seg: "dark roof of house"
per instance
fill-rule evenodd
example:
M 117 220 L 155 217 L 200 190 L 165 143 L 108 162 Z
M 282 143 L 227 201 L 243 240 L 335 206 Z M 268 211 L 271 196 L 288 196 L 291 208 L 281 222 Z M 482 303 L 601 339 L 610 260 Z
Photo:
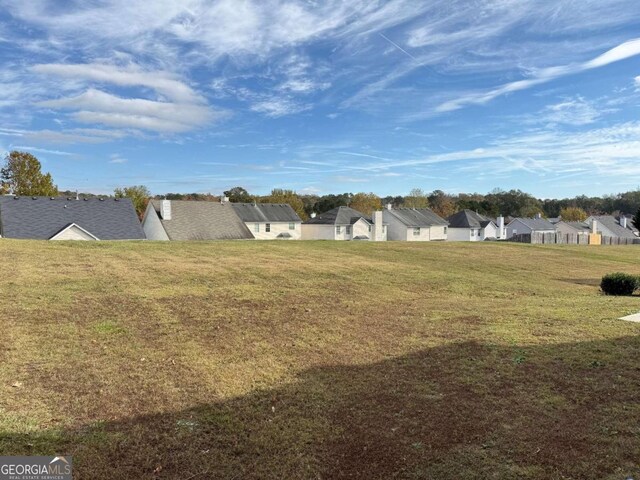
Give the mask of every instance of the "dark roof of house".
M 58 197 L 25 197 L 3 196 L 0 199 L 0 234 L 6 238 L 29 239 L 49 239 L 69 225 L 74 223 L 101 240 L 137 240 L 146 238 L 132 203 L 130 199 L 96 198 L 81 199 Z
M 589 218 L 595 218 L 597 222 L 605 227 L 610 231 L 617 237 L 622 238 L 639 238 L 628 228 L 622 227 L 619 223 L 618 219 L 611 215 L 603 215 L 601 216 L 594 216 Z
M 302 221 L 290 205 L 286 204 L 250 203 L 231 203 L 232 207 L 243 222 L 300 222 Z
M 518 220 L 524 224 L 533 231 L 553 231 L 556 229 L 554 225 L 546 219 L 542 218 L 527 218 L 519 217 L 512 220 L 514 221 Z
M 150 204 L 161 222 L 170 240 L 212 240 L 235 239 L 250 239 L 254 238 L 250 231 L 237 214 L 234 208 L 228 203 L 222 203 L 207 201 L 197 201 L 171 200 L 171 220 L 166 220 L 161 218 L 160 214 L 161 200 L 151 200 Z
M 492 223 L 491 219 L 471 210 L 466 209 L 452 215 L 447 218 L 450 228 L 483 228 Z
M 357 210 L 344 206 L 340 206 L 318 215 L 314 218 L 311 218 L 303 223 L 308 224 L 342 225 L 351 225 L 362 219 L 371 224 L 372 220 Z
M 563 223 L 579 231 L 586 232 L 590 232 L 590 227 L 586 222 L 578 221 L 563 221 L 561 220 L 557 223 Z
M 422 209 L 402 208 L 396 208 L 398 209 L 384 210 L 384 212 L 392 215 L 398 219 L 402 223 L 408 227 L 428 227 L 438 225 L 447 226 L 448 222 L 436 214 L 431 210 L 427 208 Z

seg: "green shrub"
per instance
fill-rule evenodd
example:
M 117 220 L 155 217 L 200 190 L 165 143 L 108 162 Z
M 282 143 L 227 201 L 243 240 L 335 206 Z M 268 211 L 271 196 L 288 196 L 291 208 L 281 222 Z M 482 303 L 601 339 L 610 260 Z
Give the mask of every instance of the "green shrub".
M 618 272 L 616 273 L 608 274 L 603 277 L 600 285 L 603 292 L 608 295 L 632 295 L 636 289 L 640 288 L 640 278 L 637 276 Z

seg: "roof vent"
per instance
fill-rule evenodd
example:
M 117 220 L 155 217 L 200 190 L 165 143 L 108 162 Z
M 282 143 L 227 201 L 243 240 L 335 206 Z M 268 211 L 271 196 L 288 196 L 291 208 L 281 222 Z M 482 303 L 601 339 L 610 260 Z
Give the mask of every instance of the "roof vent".
M 116 201 L 116 202 L 120 200 L 120 199 L 116 197 L 115 199 L 114 197 L 114 201 Z
M 71 197 L 67 197 L 68 202 L 69 201 L 73 200 L 73 198 Z
M 99 198 L 99 201 L 104 201 L 104 198 L 100 197 L 102 198 Z
M 87 201 L 90 200 L 86 197 L 82 199 L 85 201 Z
M 37 198 L 38 197 L 34 196 L 33 195 L 32 200 L 37 200 Z
M 14 196 L 14 200 L 18 200 L 20 198 L 18 196 Z
M 55 197 L 50 197 L 50 200 L 55 200 Z
M 310 214 L 310 218 L 316 218 L 316 212 L 313 212 Z

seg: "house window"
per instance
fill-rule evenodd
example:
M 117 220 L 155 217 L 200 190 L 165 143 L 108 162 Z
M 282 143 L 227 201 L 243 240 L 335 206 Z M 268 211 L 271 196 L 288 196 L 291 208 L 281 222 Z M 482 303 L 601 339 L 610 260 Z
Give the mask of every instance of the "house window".
M 370 224 L 368 227 L 368 232 L 370 233 L 372 230 L 372 228 Z
M 270 223 L 266 223 L 265 226 L 265 232 L 269 232 L 271 231 L 271 227 Z
M 413 235 L 415 236 L 419 236 L 420 234 L 420 227 L 414 227 L 413 230 Z
M 346 233 L 347 235 L 351 235 L 352 231 L 352 227 L 350 226 L 346 226 Z
M 295 224 L 294 222 L 290 222 L 289 225 L 289 230 L 295 230 Z
M 339 234 L 337 235 L 341 234 L 341 226 L 336 226 L 336 234 Z
M 386 231 L 386 227 L 384 224 L 382 227 L 382 233 L 385 233 Z
M 444 234 L 447 234 L 448 227 L 445 226 L 444 229 Z
M 260 225 L 259 223 L 255 223 L 254 226 L 254 232 L 259 233 L 260 231 Z

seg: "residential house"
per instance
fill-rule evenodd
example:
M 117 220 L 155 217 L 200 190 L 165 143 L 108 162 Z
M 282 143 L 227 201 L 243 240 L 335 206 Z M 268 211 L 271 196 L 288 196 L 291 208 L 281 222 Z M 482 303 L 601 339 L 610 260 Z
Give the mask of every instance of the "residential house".
M 356 210 L 346 206 L 339 206 L 327 212 L 313 216 L 308 220 L 302 223 L 302 240 L 350 240 L 383 241 L 387 239 L 387 226 L 383 221 L 382 212 L 378 211 L 374 213 L 373 218 L 368 217 Z
M 600 215 L 598 216 L 590 216 L 584 222 L 589 225 L 595 220 L 597 223 L 597 230 L 602 236 L 607 237 L 634 239 L 639 237 L 634 233 L 634 229 L 625 215 L 617 217 L 612 215 Z
M 51 240 L 144 240 L 145 236 L 131 200 L 126 198 L 118 198 L 40 197 L 1 196 L 0 201 L 0 236 L 7 238 Z
M 142 226 L 146 235 L 149 240 L 211 240 L 250 239 L 254 238 L 250 230 L 240 218 L 231 204 L 227 202 L 168 200 L 150 200 L 149 204 L 142 221 Z
M 400 208 L 392 209 L 389 204 L 383 212 L 383 220 L 388 226 L 388 239 L 402 241 L 441 241 L 447 239 L 447 234 L 448 222 L 427 208 L 422 209 L 404 208 Z
M 564 221 L 560 219 L 556 219 L 553 223 L 556 229 L 557 233 L 560 233 L 564 235 L 589 235 L 591 232 L 592 234 L 590 226 L 584 222 L 575 221 Z
M 552 223 L 538 215 L 536 218 L 523 218 L 521 217 L 513 219 L 506 227 L 506 238 L 510 239 L 515 235 L 525 234 L 542 233 L 544 234 L 549 233 L 556 233 L 556 228 Z
M 231 205 L 240 219 L 250 230 L 254 238 L 263 240 L 266 239 L 301 239 L 301 227 L 302 221 L 290 205 L 286 204 L 246 203 L 232 203 Z
M 450 216 L 446 219 L 449 223 L 447 237 L 447 241 L 482 241 L 488 239 L 496 239 L 500 238 L 498 225 L 492 219 L 471 210 L 465 209 Z

